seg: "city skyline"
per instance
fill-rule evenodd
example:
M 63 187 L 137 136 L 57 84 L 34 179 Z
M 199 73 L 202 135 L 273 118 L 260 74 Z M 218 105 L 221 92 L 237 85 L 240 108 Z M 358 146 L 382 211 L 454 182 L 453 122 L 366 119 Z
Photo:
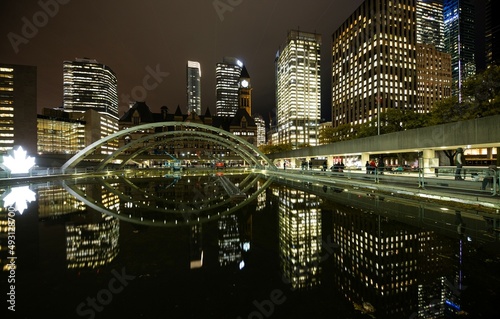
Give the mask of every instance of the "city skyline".
M 88 2 L 84 5 L 66 0 L 43 0 L 27 4 L 21 4 L 8 0 L 0 4 L 1 29 L 4 36 L 0 42 L 0 63 L 36 66 L 38 71 L 38 112 L 44 109 L 63 106 L 63 61 L 78 58 L 91 58 L 107 65 L 116 72 L 118 81 L 119 116 L 123 115 L 129 107 L 129 102 L 144 100 L 157 113 L 163 105 L 172 113 L 179 106 L 187 113 L 185 64 L 190 60 L 199 61 L 204 71 L 202 82 L 202 114 L 208 106 L 213 115 L 216 111 L 215 76 L 215 65 L 226 56 L 234 56 L 243 62 L 252 74 L 253 90 L 253 111 L 262 115 L 268 121 L 276 106 L 274 63 L 275 54 L 287 33 L 293 29 L 320 34 L 324 40 L 321 49 L 321 119 L 331 120 L 331 39 L 334 32 L 359 6 L 363 1 L 346 2 L 321 0 L 313 3 L 297 0 L 285 2 L 279 1 L 271 5 L 260 1 L 246 2 L 242 0 L 235 1 L 217 0 L 210 2 L 200 2 L 198 10 L 192 10 L 193 5 L 183 3 L 157 4 L 150 0 L 140 5 L 129 2 L 99 4 L 97 11 L 97 2 Z M 484 49 L 484 43 L 477 43 L 476 53 Z M 483 6 L 486 0 L 473 0 Z M 483 10 L 476 10 L 480 15 Z
M 130 1 L 98 3 L 93 1 L 82 3 L 58 0 L 44 0 L 29 4 L 5 1 L 0 4 L 1 29 L 3 36 L 0 42 L 0 62 L 36 66 L 38 70 L 38 109 L 58 107 L 63 104 L 63 61 L 78 58 L 94 59 L 109 66 L 118 76 L 119 117 L 130 107 L 125 100 L 144 100 L 155 111 L 166 105 L 171 113 L 179 106 L 187 111 L 186 94 L 186 64 L 188 60 L 198 61 L 203 69 L 202 88 L 203 113 L 208 105 L 215 114 L 215 66 L 225 56 L 234 56 L 243 62 L 251 73 L 253 85 L 253 110 L 268 119 L 268 114 L 275 106 L 274 75 L 274 61 L 275 55 L 288 31 L 294 29 L 322 34 L 325 39 L 322 51 L 324 63 L 322 69 L 328 78 L 329 45 L 331 34 L 363 1 L 357 0 L 353 2 L 320 0 L 313 3 L 298 0 L 272 3 L 262 1 L 199 1 L 195 11 L 192 3 L 179 2 L 159 4 L 153 1 L 147 1 L 140 4 Z M 323 107 L 329 112 L 329 104 Z

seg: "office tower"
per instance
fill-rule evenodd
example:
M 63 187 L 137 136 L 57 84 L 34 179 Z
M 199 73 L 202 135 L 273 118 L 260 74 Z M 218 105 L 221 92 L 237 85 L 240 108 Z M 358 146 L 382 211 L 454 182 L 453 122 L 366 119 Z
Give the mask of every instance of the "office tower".
M 118 117 L 118 106 L 117 83 L 116 75 L 109 67 L 94 60 L 77 58 L 75 61 L 64 61 L 63 68 L 64 75 L 63 92 L 63 98 L 64 108 L 69 111 L 85 111 L 88 109 L 92 109 Z
M 416 47 L 417 59 L 417 87 L 418 101 L 417 108 L 418 112 L 430 112 L 434 104 L 451 96 L 451 55 L 444 52 L 444 30 L 443 7 L 442 0 L 416 0 L 416 39 L 417 43 Z
M 444 51 L 444 30 L 443 7 L 442 0 L 417 0 L 416 3 L 416 39 L 417 43 L 428 44 L 434 45 L 437 50 Z
M 22 146 L 30 156 L 36 154 L 37 148 L 37 130 L 36 126 L 37 120 L 37 70 L 36 66 L 4 64 L 0 64 L 0 153 L 4 154 L 15 147 Z
M 485 36 L 486 66 L 493 64 L 500 65 L 500 19 L 496 18 L 495 14 L 500 11 L 500 2 L 497 0 L 486 0 L 485 17 Z
M 444 23 L 445 49 L 447 53 L 451 54 L 452 72 L 452 95 L 457 97 L 460 102 L 462 98 L 461 93 L 462 82 L 468 77 L 475 74 L 476 68 L 474 53 L 475 51 L 475 28 L 474 5 L 472 0 L 444 0 L 443 12 L 444 14 Z
M 242 69 L 244 63 L 233 57 L 224 57 L 222 62 L 216 64 L 216 116 L 223 117 L 233 117 L 236 113 L 239 107 L 239 82 Z
M 344 124 L 361 124 L 376 120 L 378 128 L 384 123 L 379 115 L 392 108 L 407 111 L 417 111 L 416 36 L 416 17 L 415 0 L 365 0 L 355 11 L 333 34 L 332 39 L 332 118 L 334 127 Z
M 422 112 L 426 113 L 431 111 L 433 106 L 438 102 L 451 97 L 451 84 L 452 80 L 451 63 L 451 55 L 447 53 L 437 50 L 434 45 L 430 44 L 417 43 L 416 47 L 417 57 L 417 87 L 418 101 L 417 108 L 418 112 Z
M 264 118 L 260 115 L 256 115 L 255 117 L 254 115 L 254 120 L 257 127 L 257 146 L 264 145 L 266 144 L 266 124 Z
M 318 127 L 321 115 L 320 102 L 321 97 L 320 60 L 321 35 L 291 29 L 288 33 L 285 43 L 277 53 L 276 62 L 276 81 L 277 125 L 279 144 L 291 144 L 293 148 L 318 145 Z
M 86 128 L 86 134 L 85 139 L 87 145 L 118 131 L 118 104 L 117 81 L 116 75 L 109 67 L 94 60 L 77 58 L 73 61 L 64 61 L 63 66 L 63 105 L 65 110 L 69 112 L 84 113 L 84 119 L 90 127 Z M 108 154 L 117 149 L 119 142 L 113 142 L 101 147 L 97 152 L 104 154 Z
M 198 115 L 202 115 L 201 110 L 201 67 L 199 62 L 192 61 L 188 61 L 187 68 L 187 98 L 188 114 L 193 112 Z

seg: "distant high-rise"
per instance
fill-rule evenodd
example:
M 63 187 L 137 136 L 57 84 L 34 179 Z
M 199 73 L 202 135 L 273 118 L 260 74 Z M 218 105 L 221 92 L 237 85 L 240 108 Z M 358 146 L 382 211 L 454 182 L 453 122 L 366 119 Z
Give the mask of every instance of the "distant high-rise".
M 417 43 L 434 45 L 437 50 L 444 51 L 444 40 L 443 42 L 444 35 L 443 0 L 416 0 L 416 21 L 417 25 L 416 34 L 417 38 L 416 39 Z
M 85 120 L 89 123 L 93 123 L 94 130 L 86 130 L 86 143 L 87 145 L 118 131 L 118 104 L 117 81 L 115 73 L 107 66 L 91 59 L 76 59 L 73 61 L 64 61 L 63 66 L 63 105 L 65 110 L 69 112 L 78 112 L 85 113 Z M 104 154 L 108 154 L 119 146 L 114 142 L 102 147 L 100 152 Z
M 0 153 L 6 153 L 14 147 L 21 146 L 31 155 L 35 155 L 37 151 L 37 70 L 36 66 L 0 64 Z
M 222 62 L 216 64 L 216 116 L 225 117 L 233 117 L 236 113 L 239 107 L 239 82 L 242 69 L 244 63 L 233 57 L 224 57 Z
M 361 124 L 376 120 L 383 121 L 378 115 L 383 113 L 388 109 L 399 109 L 405 111 L 418 111 L 417 96 L 416 45 L 416 11 L 415 0 L 365 0 L 355 11 L 332 35 L 332 112 L 333 128 L 345 124 Z
M 318 128 L 321 116 L 321 95 L 320 62 L 321 35 L 314 33 L 303 32 L 298 30 L 290 30 L 288 34 L 285 43 L 277 53 L 276 62 L 276 92 L 278 144 L 291 144 L 293 148 L 304 146 L 318 146 Z
M 472 0 L 444 0 L 443 12 L 444 14 L 444 29 L 445 49 L 447 53 L 451 54 L 452 72 L 452 95 L 457 97 L 461 102 L 461 89 L 463 81 L 468 77 L 476 73 L 475 52 L 475 20 L 474 5 Z
M 487 66 L 493 64 L 500 65 L 500 19 L 497 18 L 496 15 L 500 10 L 500 2 L 497 0 L 487 0 L 486 3 L 485 29 L 486 63 Z
M 266 144 L 266 124 L 264 118 L 260 115 L 256 115 L 254 118 L 255 122 L 257 126 L 257 146 L 263 145 Z
M 199 62 L 192 61 L 188 61 L 187 68 L 187 98 L 188 114 L 193 112 L 198 115 L 202 115 L 201 112 L 201 67 Z

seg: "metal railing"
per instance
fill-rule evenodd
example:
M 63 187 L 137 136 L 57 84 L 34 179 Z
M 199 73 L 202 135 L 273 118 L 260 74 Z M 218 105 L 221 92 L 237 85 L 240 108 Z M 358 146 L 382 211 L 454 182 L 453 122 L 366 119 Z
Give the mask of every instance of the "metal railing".
M 500 179 L 498 170 L 489 167 L 467 166 L 462 167 L 460 171 L 460 179 L 455 179 L 458 169 L 454 166 L 438 166 L 440 167 L 418 168 L 400 170 L 396 170 L 392 168 L 379 168 L 368 171 L 364 168 L 359 169 L 346 168 L 340 171 L 317 169 L 303 169 L 299 168 L 293 169 L 287 169 L 288 172 L 303 175 L 322 175 L 333 178 L 344 179 L 355 181 L 372 182 L 378 184 L 394 184 L 409 185 L 424 189 L 427 187 L 438 188 L 448 191 L 455 192 L 472 192 L 479 194 L 495 196 L 500 194 L 500 190 L 499 183 Z

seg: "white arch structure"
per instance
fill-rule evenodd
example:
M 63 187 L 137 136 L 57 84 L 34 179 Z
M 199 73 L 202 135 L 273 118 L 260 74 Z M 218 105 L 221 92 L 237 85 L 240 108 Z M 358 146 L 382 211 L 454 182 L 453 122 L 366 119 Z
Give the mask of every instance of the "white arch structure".
M 107 164 L 113 161 L 119 156 L 128 155 L 122 163 L 122 167 L 128 161 L 139 155 L 144 151 L 166 142 L 165 139 L 156 139 L 159 137 L 169 137 L 169 141 L 174 141 L 180 139 L 196 139 L 214 142 L 232 150 L 246 161 L 258 168 L 264 168 L 265 164 L 270 169 L 276 169 L 271 160 L 266 156 L 256 147 L 243 139 L 224 130 L 207 125 L 197 123 L 169 121 L 171 122 L 163 122 L 149 123 L 131 127 L 127 129 L 119 131 L 103 138 L 89 145 L 69 159 L 61 168 L 64 170 L 74 168 L 89 155 L 93 154 L 95 150 L 111 141 L 119 139 L 131 133 L 139 131 L 154 129 L 160 127 L 167 127 L 172 128 L 172 130 L 146 135 L 127 144 L 121 147 L 109 155 L 97 166 L 96 170 L 103 170 Z M 148 141 L 147 145 L 135 151 L 131 154 L 125 154 L 127 150 L 135 147 Z

